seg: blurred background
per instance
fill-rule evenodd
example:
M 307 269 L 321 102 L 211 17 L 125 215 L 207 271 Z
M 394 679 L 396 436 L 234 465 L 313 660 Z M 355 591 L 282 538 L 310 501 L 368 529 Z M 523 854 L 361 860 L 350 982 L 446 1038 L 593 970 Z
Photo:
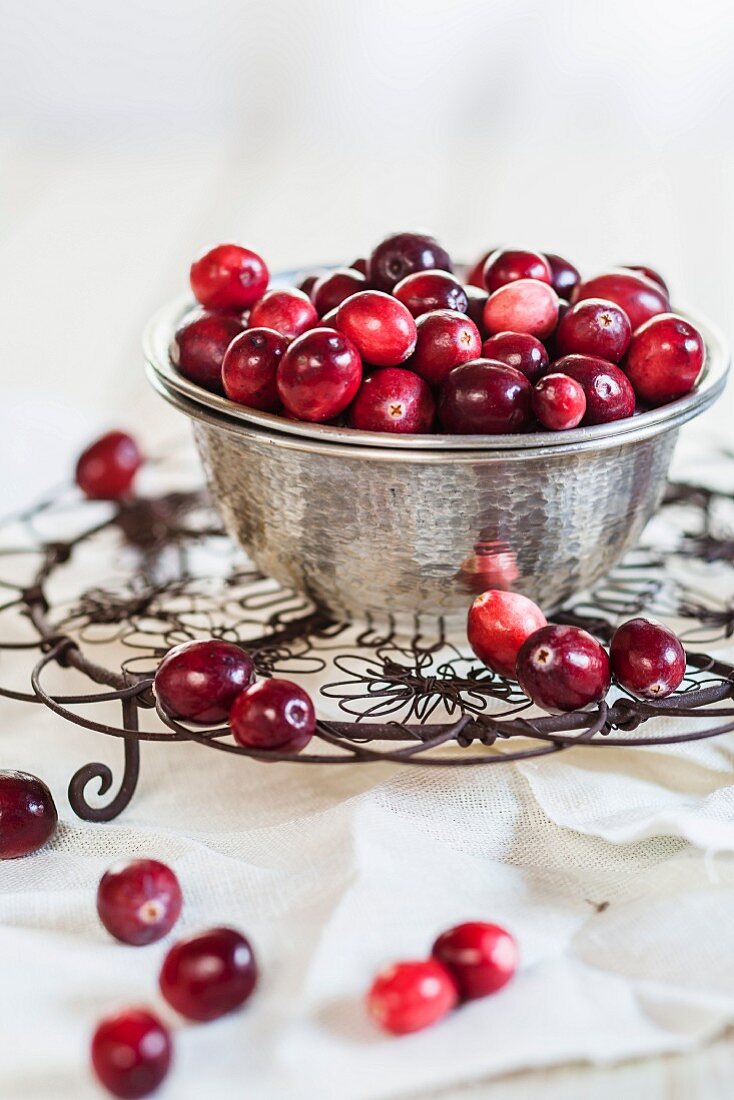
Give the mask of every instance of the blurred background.
M 118 425 L 136 430 L 151 451 L 184 426 L 146 387 L 141 371 L 140 330 L 157 305 L 186 289 L 189 262 L 203 247 L 229 238 L 256 248 L 274 269 L 355 258 L 392 229 L 429 228 L 456 258 L 472 260 L 492 244 L 525 245 L 565 253 L 587 274 L 612 262 L 652 264 L 672 283 L 674 302 L 694 304 L 734 335 L 734 6 L 721 0 L 451 0 L 129 0 L 123 5 L 97 0 L 5 0 L 0 43 L 0 355 L 4 382 L 0 407 L 1 508 L 16 507 L 65 476 L 81 446 L 103 429 Z M 707 435 L 725 437 L 734 406 L 727 396 L 707 421 Z

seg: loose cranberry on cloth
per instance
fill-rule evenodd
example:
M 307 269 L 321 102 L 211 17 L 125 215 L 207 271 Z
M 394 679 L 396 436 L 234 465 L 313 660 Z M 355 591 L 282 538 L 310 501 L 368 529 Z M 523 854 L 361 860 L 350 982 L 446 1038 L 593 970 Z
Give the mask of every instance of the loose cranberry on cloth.
M 320 327 L 305 333 L 290 345 L 278 366 L 277 385 L 279 396 L 287 412 L 296 419 L 315 422 L 327 421 L 337 416 L 346 409 L 356 395 L 362 380 L 362 362 L 356 347 L 345 335 L 330 328 Z
M 476 921 L 470 921 L 456 926 L 441 934 L 433 945 L 432 955 L 450 971 L 457 984 L 462 1000 L 478 999 L 497 992 L 509 982 L 516 972 L 518 964 L 518 948 L 513 936 L 503 928 L 495 924 Z
M 515 679 L 515 667 L 518 651 L 527 638 L 547 623 L 542 611 L 533 601 L 518 593 L 490 589 L 477 597 L 470 607 L 467 623 L 467 636 L 474 653 L 489 667 L 504 677 Z
M 173 648 L 161 661 L 154 678 L 154 692 L 162 708 L 172 717 L 204 724 L 214 724 L 226 720 L 233 701 L 240 692 L 250 684 L 254 671 L 252 659 L 241 647 L 216 639 L 187 642 Z
M 426 433 L 431 430 L 435 415 L 435 403 L 429 385 L 418 374 L 404 368 L 395 367 L 378 369 L 365 379 L 355 400 L 350 409 L 349 417 L 350 425 L 354 428 L 367 431 L 405 433 Z
M 160 990 L 166 1000 L 175 1010 L 188 1019 L 201 1022 L 211 1021 L 238 1008 L 246 1002 L 252 994 L 257 983 L 258 971 L 252 947 L 246 938 L 236 930 L 226 927 L 218 927 L 195 934 L 176 943 L 169 951 L 164 960 L 159 979 Z
M 402 1035 L 421 1030 L 437 1022 L 458 1004 L 458 993 L 455 979 L 441 962 L 431 959 L 421 961 L 411 961 L 395 963 L 379 973 L 369 990 L 367 997 L 367 1009 L 370 1016 L 382 1029 L 395 1035 Z
M 76 464 L 75 479 L 78 486 L 90 499 L 118 500 L 126 496 L 130 491 L 137 472 L 143 461 L 142 455 L 134 438 L 125 432 L 112 431 L 99 438 L 83 451 Z
M 176 331 L 170 347 L 171 362 L 189 380 L 213 392 L 222 392 L 221 370 L 225 354 L 230 344 L 245 329 L 242 320 L 235 315 L 206 313 L 186 318 Z
M 97 892 L 97 911 L 101 921 L 109 933 L 120 941 L 137 946 L 153 943 L 167 935 L 178 919 L 182 906 L 182 893 L 176 874 L 165 864 L 152 859 L 132 859 L 112 865 L 101 878 Z
M 192 264 L 190 274 L 191 287 L 196 298 L 206 309 L 242 311 L 248 308 L 261 297 L 267 288 L 269 279 L 268 269 L 261 257 L 253 251 L 235 244 L 222 244 L 208 251 Z
M 0 860 L 13 859 L 27 856 L 43 846 L 55 832 L 58 820 L 57 810 L 50 790 L 44 782 L 35 776 L 21 771 L 0 771 Z
M 673 631 L 661 624 L 639 616 L 623 624 L 615 631 L 610 648 L 610 656 L 614 677 L 621 686 L 637 698 L 644 699 L 666 698 L 678 688 L 685 674 L 686 664 L 685 650 Z
M 92 1066 L 99 1081 L 113 1096 L 126 1100 L 135 1100 L 151 1095 L 161 1084 L 168 1074 L 172 1058 L 172 1045 L 168 1029 L 153 1013 L 145 1009 L 130 1008 L 105 1018 L 97 1027 L 92 1038 L 91 1051 Z
M 589 707 L 603 699 L 610 688 L 611 673 L 608 655 L 602 646 L 591 634 L 575 626 L 549 624 L 528 637 L 519 650 L 516 663 L 516 676 L 525 694 L 539 707 L 551 713 L 562 713 Z
M 699 330 L 688 321 L 674 314 L 662 314 L 645 323 L 634 333 L 627 358 L 623 366 L 638 396 L 644 401 L 654 406 L 661 405 L 683 396 L 692 390 L 703 368 L 705 357 L 705 345 Z

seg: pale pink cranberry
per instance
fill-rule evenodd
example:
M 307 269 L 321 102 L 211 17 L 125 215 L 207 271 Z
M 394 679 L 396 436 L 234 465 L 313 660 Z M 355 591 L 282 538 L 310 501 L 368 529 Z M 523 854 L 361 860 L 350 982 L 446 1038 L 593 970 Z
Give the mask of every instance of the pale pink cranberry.
M 344 301 L 338 308 L 336 326 L 352 343 L 365 361 L 375 366 L 398 366 L 410 357 L 415 347 L 417 334 L 415 321 L 407 308 L 391 295 L 378 291 L 368 290 L 354 295 Z
M 608 655 L 602 646 L 592 635 L 580 628 L 568 625 L 547 625 L 530 636 L 519 650 L 516 665 L 516 676 L 524 692 L 538 707 L 551 713 L 560 713 L 585 709 L 601 701 L 607 694 L 611 681 L 611 669 Z
M 366 431 L 405 433 L 425 433 L 431 431 L 435 415 L 435 404 L 429 385 L 418 374 L 404 368 L 379 368 L 365 379 L 349 413 L 350 424 L 353 428 Z
M 482 344 L 478 329 L 467 315 L 450 310 L 438 310 L 419 317 L 416 322 L 417 339 L 414 353 L 409 362 L 410 368 L 432 386 L 440 386 L 453 368 L 480 356 Z
M 311 300 L 304 292 L 294 289 L 271 289 L 252 306 L 248 323 L 250 328 L 270 328 L 291 340 L 318 324 L 318 315 Z
M 684 396 L 693 389 L 703 368 L 705 357 L 705 346 L 703 338 L 697 328 L 685 319 L 673 314 L 663 314 L 650 319 L 634 333 L 627 358 L 623 366 L 638 396 L 648 404 L 658 406 Z
M 541 341 L 526 333 L 500 332 L 484 341 L 482 348 L 482 357 L 503 362 L 522 372 L 531 382 L 535 382 L 548 369 L 549 361 L 547 350 Z
M 287 338 L 274 330 L 265 328 L 250 328 L 234 339 L 225 354 L 222 366 L 222 381 L 225 394 L 229 399 L 245 406 L 267 412 L 277 412 L 281 406 L 277 388 L 277 368 L 288 346 Z
M 461 924 L 442 933 L 435 942 L 432 949 L 432 956 L 444 965 L 449 970 L 457 984 L 460 996 L 463 1001 L 481 998 L 499 991 L 512 979 L 518 967 L 518 949 L 514 937 L 502 927 L 495 924 L 476 921 Z
M 426 960 L 399 962 L 388 967 L 377 975 L 367 995 L 367 1011 L 378 1026 L 391 1034 L 402 1035 L 421 1030 L 437 1022 L 458 1004 L 458 992 L 455 980 L 446 967 L 434 958 Z
M 602 424 L 632 416 L 635 410 L 635 393 L 629 380 L 620 368 L 605 360 L 594 357 L 573 354 L 558 359 L 552 366 L 553 374 L 563 374 L 572 378 L 582 385 L 586 401 L 586 410 L 582 421 L 584 425 Z
M 552 275 L 550 266 L 545 256 L 535 251 L 502 249 L 493 253 L 488 257 L 484 267 L 484 284 L 490 293 L 511 282 L 523 279 L 534 279 L 550 284 Z
M 324 422 L 332 419 L 344 411 L 355 397 L 362 380 L 362 363 L 358 350 L 347 336 L 330 328 L 316 328 L 300 336 L 289 347 L 278 366 L 277 379 L 278 392 L 286 411 L 297 419 L 315 422 Z
M 660 285 L 639 272 L 623 269 L 615 269 L 577 284 L 571 299 L 574 303 L 591 298 L 597 298 L 613 302 L 622 308 L 628 316 L 633 332 L 642 324 L 654 316 L 668 311 L 670 307 L 668 296 Z
M 550 334 L 556 326 L 558 316 L 559 300 L 553 288 L 546 283 L 533 279 L 521 279 L 507 284 L 490 294 L 484 310 L 484 325 L 490 335 L 507 331 L 529 334 L 541 339 Z
M 567 375 L 556 373 L 549 373 L 539 380 L 534 387 L 532 402 L 533 412 L 542 426 L 553 431 L 563 431 L 579 426 L 586 412 L 586 398 L 584 389 L 580 382 Z
M 540 608 L 528 598 L 518 593 L 493 589 L 484 592 L 475 599 L 469 611 L 467 625 L 467 635 L 470 646 L 479 659 L 490 668 L 504 677 L 514 679 L 517 654 L 527 637 L 546 624 L 546 619 Z
M 267 288 L 269 277 L 268 268 L 260 256 L 250 250 L 234 244 L 222 244 L 208 251 L 192 264 L 190 274 L 191 287 L 196 298 L 206 309 L 242 311 L 248 308 L 262 296 Z

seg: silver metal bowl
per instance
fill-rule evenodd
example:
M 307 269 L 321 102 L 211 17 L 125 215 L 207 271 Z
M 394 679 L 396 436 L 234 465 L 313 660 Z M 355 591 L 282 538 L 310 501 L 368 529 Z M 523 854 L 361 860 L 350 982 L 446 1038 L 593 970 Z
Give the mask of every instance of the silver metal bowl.
M 680 426 L 709 407 L 722 391 L 728 368 L 728 353 L 721 335 L 702 318 L 686 313 L 702 331 L 707 345 L 706 367 L 694 392 L 664 407 L 622 421 L 560 433 L 486 436 L 396 436 L 294 422 L 243 408 L 184 379 L 169 363 L 168 346 L 185 307 L 180 301 L 165 308 L 150 322 L 144 340 L 148 376 L 156 391 L 190 418 L 213 496 L 228 529 L 263 572 L 300 591 L 337 616 L 358 617 L 423 613 L 444 616 L 449 625 L 464 618 L 472 595 L 490 587 L 512 587 L 550 610 L 603 575 L 636 541 L 659 502 Z

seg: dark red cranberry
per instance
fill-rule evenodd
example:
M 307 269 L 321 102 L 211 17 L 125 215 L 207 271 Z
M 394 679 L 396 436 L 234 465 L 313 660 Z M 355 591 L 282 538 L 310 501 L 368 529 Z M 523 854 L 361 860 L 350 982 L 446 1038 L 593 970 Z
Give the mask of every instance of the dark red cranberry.
M 248 940 L 237 931 L 226 927 L 217 927 L 182 939 L 170 949 L 164 960 L 159 981 L 161 992 L 169 1004 L 184 1017 L 198 1021 L 211 1021 L 241 1006 L 251 995 L 256 985 L 258 974 L 254 953 Z
M 318 314 L 322 317 L 340 305 L 345 299 L 367 287 L 366 277 L 357 270 L 345 268 L 337 268 L 322 275 L 317 281 L 311 292 L 311 297 Z
M 417 318 L 426 313 L 442 309 L 447 309 L 466 313 L 468 306 L 468 298 L 460 282 L 448 272 L 435 270 L 414 273 L 401 280 L 393 289 L 393 295 L 406 306 L 413 316 Z
M 235 740 L 245 747 L 262 751 L 298 752 L 308 744 L 315 731 L 316 719 L 313 704 L 308 694 L 296 684 L 287 680 L 272 678 L 255 683 L 235 699 L 230 714 L 230 723 Z
M 444 965 L 454 977 L 462 1000 L 478 999 L 496 992 L 508 983 L 515 974 L 518 964 L 518 949 L 514 937 L 502 927 L 494 924 L 476 921 L 461 924 L 444 932 L 435 942 L 432 949 L 432 956 Z
M 447 310 L 440 310 L 422 315 L 416 322 L 417 338 L 415 350 L 409 364 L 411 369 L 433 386 L 440 386 L 453 368 L 464 363 L 477 358 L 481 355 L 481 338 L 477 327 L 465 314 Z
M 530 635 L 546 624 L 546 619 L 540 608 L 528 598 L 518 593 L 494 589 L 490 589 L 477 596 L 470 608 L 467 623 L 467 637 L 472 650 L 483 663 L 502 676 L 514 679 L 517 654 L 521 646 Z
M 704 365 L 705 355 L 705 343 L 698 329 L 689 322 L 674 314 L 662 314 L 651 319 L 634 332 L 624 368 L 639 398 L 651 405 L 658 406 L 681 397 L 693 389 Z
M 76 464 L 75 479 L 78 486 L 89 499 L 117 500 L 126 496 L 143 461 L 141 453 L 135 440 L 129 434 L 119 431 L 112 431 L 99 438 L 83 451 Z
M 668 628 L 647 618 L 639 617 L 622 624 L 616 631 L 612 639 L 610 650 L 611 665 L 616 681 L 636 698 L 647 700 L 665 698 L 675 691 L 683 679 L 686 668 L 686 653 L 678 637 Z
M 318 273 L 310 273 L 304 276 L 297 285 L 298 285 L 298 289 L 310 297 L 314 286 L 323 273 L 322 271 Z
M 57 811 L 50 790 L 43 781 L 28 773 L 17 771 L 0 771 L 0 860 L 18 858 L 31 854 L 43 846 L 55 832 L 58 821 Z
M 159 1087 L 167 1075 L 172 1059 L 172 1046 L 169 1031 L 156 1015 L 144 1009 L 130 1008 L 102 1020 L 96 1028 L 91 1045 L 92 1066 L 99 1081 L 111 1094 L 123 1100 L 136 1100 L 150 1095 Z
M 440 421 L 446 431 L 461 434 L 494 434 L 519 432 L 530 422 L 532 386 L 525 375 L 506 364 L 483 359 L 477 359 L 457 367 L 448 375 L 441 391 L 438 408 Z
M 576 267 L 563 257 L 559 255 L 545 252 L 544 255 L 548 262 L 551 270 L 551 284 L 560 298 L 568 299 L 576 285 L 580 282 L 580 274 Z
M 175 333 L 170 349 L 170 360 L 184 376 L 201 386 L 214 392 L 222 392 L 221 369 L 225 353 L 232 340 L 242 332 L 245 326 L 239 318 L 226 314 L 210 314 L 204 313 L 184 321 Z
M 631 325 L 626 313 L 618 306 L 612 302 L 592 298 L 580 301 L 567 310 L 555 333 L 555 345 L 559 356 L 576 353 L 598 357 L 618 364 L 627 350 L 631 336 Z
M 630 270 L 641 274 L 659 285 L 669 298 L 669 289 L 667 283 L 659 273 L 654 269 L 648 266 L 640 265 L 622 265 L 625 270 Z
M 177 877 L 167 865 L 153 859 L 132 859 L 114 864 L 103 876 L 97 889 L 97 909 L 101 922 L 110 934 L 120 941 L 137 946 L 153 943 L 167 935 L 178 919 L 182 905 L 182 894 Z
M 474 266 L 469 270 L 466 281 L 470 285 L 483 290 L 486 290 L 484 279 L 484 267 L 489 257 L 499 249 L 494 248 L 484 252 Z
M 635 394 L 629 380 L 620 368 L 605 360 L 593 357 L 573 354 L 563 357 L 552 364 L 552 373 L 568 375 L 583 386 L 586 402 L 586 411 L 582 421 L 583 425 L 599 424 L 626 418 L 632 416 L 635 410 Z
M 541 339 L 553 332 L 558 319 L 559 300 L 553 288 L 547 283 L 532 279 L 521 279 L 502 286 L 490 295 L 485 306 L 483 319 L 486 332 L 491 335 L 501 332 L 510 331 L 520 333 L 528 333 Z
M 265 328 L 272 329 L 291 340 L 318 323 L 318 315 L 312 302 L 303 291 L 292 289 L 271 289 L 254 304 L 251 310 L 248 323 L 250 328 Z
M 281 406 L 276 383 L 277 368 L 288 345 L 288 338 L 270 328 L 252 328 L 245 331 L 233 340 L 226 352 L 222 366 L 222 381 L 225 394 L 229 399 L 245 406 L 267 412 L 277 412 Z
M 417 333 L 414 319 L 406 307 L 392 296 L 378 291 L 368 290 L 352 296 L 339 306 L 336 321 L 337 328 L 351 341 L 365 360 L 375 366 L 398 366 L 410 357 L 415 347 Z
M 572 299 L 574 303 L 590 298 L 598 298 L 613 302 L 622 308 L 628 317 L 633 331 L 653 316 L 669 311 L 670 305 L 668 297 L 659 284 L 649 279 L 641 273 L 623 269 L 616 269 L 579 283 L 573 293 Z
M 392 235 L 384 239 L 373 251 L 368 262 L 368 278 L 370 285 L 378 290 L 389 292 L 400 280 L 417 271 L 438 269 L 452 272 L 452 264 L 448 254 L 433 237 L 428 235 L 405 232 Z
M 366 277 L 368 272 L 368 260 L 363 257 L 358 257 L 350 266 L 349 268 L 357 271 Z
M 579 425 L 583 419 L 586 411 L 586 396 L 582 383 L 567 375 L 559 373 L 549 373 L 540 379 L 535 385 L 532 398 L 532 408 L 537 419 L 543 427 L 553 431 L 561 431 L 570 429 Z
M 477 287 L 473 285 L 465 285 L 464 288 L 467 298 L 467 306 L 466 313 L 477 327 L 480 333 L 484 333 L 484 322 L 483 318 L 485 305 L 488 299 L 488 293 L 486 289 Z
M 350 426 L 356 429 L 367 431 L 402 433 L 425 433 L 431 430 L 435 415 L 435 404 L 429 385 L 415 371 L 397 367 L 378 369 L 365 379 L 350 410 Z
M 522 689 L 535 705 L 551 713 L 561 713 L 587 708 L 602 700 L 609 690 L 611 679 L 610 663 L 606 651 L 594 637 L 579 627 L 567 625 L 547 625 L 528 638 L 519 651 L 516 666 L 516 675 Z
M 418 1031 L 437 1022 L 458 1004 L 458 992 L 455 980 L 443 964 L 433 958 L 428 960 L 399 962 L 380 972 L 375 979 L 367 995 L 367 1009 L 370 1016 L 383 1030 L 396 1035 L 400 1035 Z
M 196 298 L 206 309 L 243 311 L 248 308 L 262 296 L 267 288 L 269 277 L 268 269 L 261 257 L 250 250 L 234 244 L 222 244 L 208 251 L 192 264 L 190 274 L 191 287 Z
M 240 692 L 250 684 L 254 673 L 253 662 L 247 653 L 237 645 L 216 639 L 185 642 L 170 650 L 159 665 L 154 678 L 154 692 L 163 710 L 174 718 L 183 719 L 202 724 L 213 724 L 227 719 L 233 701 Z
M 356 395 L 362 380 L 362 363 L 357 349 L 347 336 L 330 328 L 320 327 L 309 331 L 298 338 L 289 346 L 278 367 L 277 378 L 278 393 L 286 411 L 299 420 L 318 422 L 331 420 L 347 408 Z
M 541 253 L 525 250 L 514 250 L 502 249 L 493 253 L 488 257 L 484 267 L 484 283 L 490 294 L 508 283 L 523 279 L 532 279 L 551 284 L 551 268 L 546 258 Z
M 570 303 L 562 298 L 558 299 L 559 306 L 558 315 L 558 319 L 555 330 L 550 334 L 544 338 L 544 344 L 546 348 L 550 362 L 558 357 L 556 346 L 556 335 L 561 322 L 563 318 L 570 308 Z
M 502 362 L 522 372 L 533 383 L 545 372 L 549 364 L 548 354 L 542 342 L 527 333 L 500 332 L 485 340 L 482 349 L 482 357 Z

